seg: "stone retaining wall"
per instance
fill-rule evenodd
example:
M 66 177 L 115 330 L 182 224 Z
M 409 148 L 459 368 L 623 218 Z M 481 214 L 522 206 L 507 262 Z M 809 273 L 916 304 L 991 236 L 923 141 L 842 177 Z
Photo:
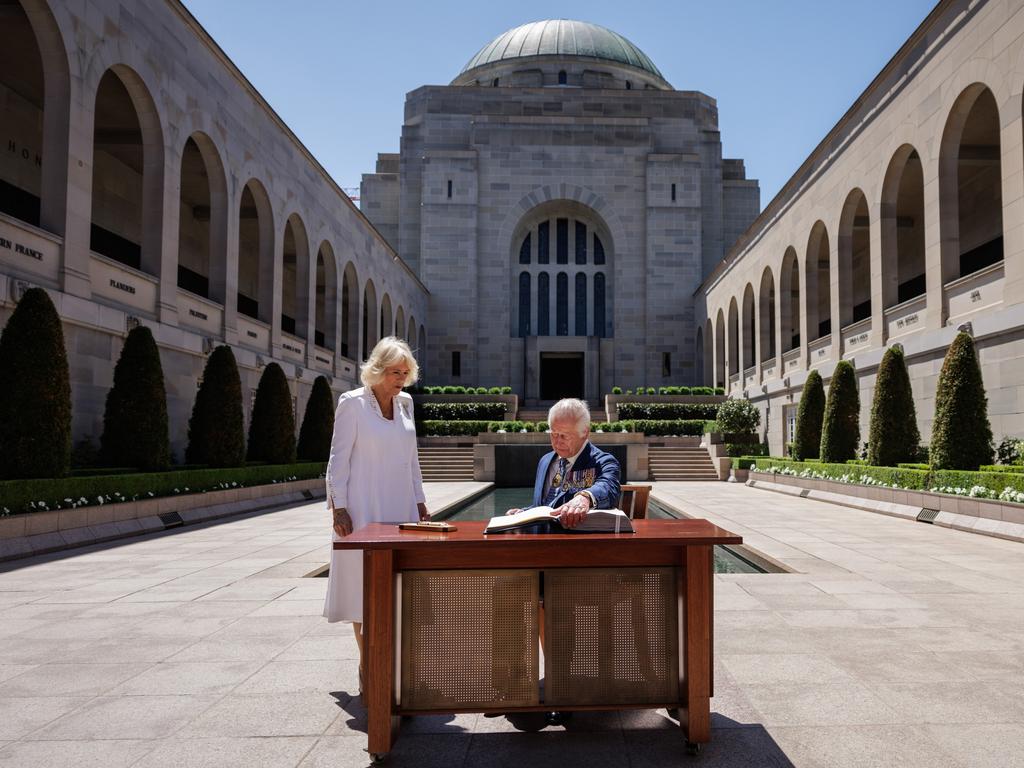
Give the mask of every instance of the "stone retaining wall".
M 270 507 L 325 498 L 324 479 L 320 478 L 202 493 L 172 496 L 136 501 L 14 515 L 0 518 L 0 561 L 24 557 L 131 536 L 161 531 L 170 528 L 258 510 Z
M 905 490 L 778 474 L 751 472 L 746 484 L 751 487 L 791 494 L 859 509 L 933 524 L 945 527 L 1024 542 L 1024 505 L 922 491 Z

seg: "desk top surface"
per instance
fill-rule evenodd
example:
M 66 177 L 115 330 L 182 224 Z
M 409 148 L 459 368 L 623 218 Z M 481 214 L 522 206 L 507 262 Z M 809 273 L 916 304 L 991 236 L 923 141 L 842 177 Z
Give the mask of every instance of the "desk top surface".
M 426 547 L 483 546 L 499 544 L 512 544 L 516 546 L 557 543 L 561 546 L 582 546 L 620 542 L 625 546 L 636 545 L 667 544 L 671 545 L 742 544 L 742 538 L 703 519 L 669 520 L 662 519 L 650 520 L 632 520 L 635 533 L 591 533 L 535 534 L 509 533 L 483 535 L 485 521 L 453 521 L 458 530 L 446 533 L 398 529 L 397 524 L 374 523 L 355 531 L 349 536 L 334 543 L 334 549 L 418 549 Z

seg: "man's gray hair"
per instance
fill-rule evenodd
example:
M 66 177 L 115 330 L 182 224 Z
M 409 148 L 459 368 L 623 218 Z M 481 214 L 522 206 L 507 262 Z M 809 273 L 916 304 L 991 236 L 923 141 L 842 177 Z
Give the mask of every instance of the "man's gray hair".
M 576 426 L 577 432 L 581 436 L 589 430 L 590 422 L 590 410 L 588 405 L 581 400 L 573 398 L 568 398 L 557 401 L 549 410 L 548 415 L 549 428 L 556 419 L 561 420 L 571 419 Z

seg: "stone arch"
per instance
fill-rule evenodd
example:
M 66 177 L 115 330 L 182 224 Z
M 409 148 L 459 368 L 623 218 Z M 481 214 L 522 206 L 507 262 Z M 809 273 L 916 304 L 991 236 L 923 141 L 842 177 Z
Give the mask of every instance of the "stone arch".
M 758 294 L 758 310 L 757 314 L 758 324 L 758 357 L 761 363 L 766 363 L 775 358 L 777 354 L 776 343 L 776 301 L 777 303 L 774 275 L 770 266 L 766 266 L 762 273 Z
M 855 188 L 848 193 L 841 212 L 838 234 L 838 276 L 840 328 L 871 317 L 871 300 L 870 215 L 866 197 L 860 188 Z
M 179 168 L 178 273 L 178 287 L 222 304 L 226 304 L 226 291 L 228 194 L 225 170 L 220 153 L 207 134 L 198 132 L 190 135 L 182 147 Z
M 365 361 L 376 344 L 379 340 L 379 319 L 376 289 L 372 279 L 367 279 L 363 292 L 361 326 L 362 330 L 361 339 L 361 359 Z
M 614 292 L 608 284 L 614 274 L 614 237 L 607 223 L 597 211 L 578 201 L 569 199 L 551 199 L 537 204 L 527 210 L 514 224 L 508 241 L 509 253 L 510 336 L 543 335 L 560 335 L 594 335 L 599 337 L 610 336 L 608 318 L 612 315 Z M 545 323 L 545 316 L 555 321 Z
M 939 213 L 941 256 L 941 276 L 943 284 L 1003 261 L 1001 124 L 998 105 L 990 86 L 976 81 L 962 91 L 949 111 L 942 136 L 939 155 Z
M 882 184 L 880 218 L 882 286 L 883 309 L 887 309 L 926 293 L 925 212 L 923 163 L 914 145 L 904 144 L 895 150 L 889 162 Z
M 394 335 L 400 338 L 404 337 L 406 332 L 405 321 L 405 311 L 403 306 L 399 305 L 399 306 L 395 314 L 395 322 Z
M 333 247 L 329 241 L 324 239 L 317 250 L 316 268 L 314 323 L 314 340 L 316 345 L 332 351 L 337 350 L 337 337 L 338 317 L 340 312 L 337 279 L 337 265 Z
M 263 182 L 251 177 L 243 186 L 238 202 L 237 213 L 239 217 L 238 234 L 238 249 L 237 306 L 238 313 L 260 321 L 269 325 L 273 323 L 274 275 L 275 228 L 273 207 Z
M 806 291 L 805 310 L 807 317 L 808 343 L 830 334 L 832 329 L 830 287 L 831 281 L 829 239 L 827 230 L 823 222 L 819 220 L 813 225 L 807 244 L 804 270 Z
M 747 283 L 743 293 L 741 310 L 742 314 L 742 325 L 740 331 L 741 361 L 740 370 L 741 374 L 755 365 L 757 326 L 755 294 L 752 283 Z
M 90 216 L 91 224 L 90 249 L 122 263 L 159 277 L 162 271 L 163 195 L 165 164 L 164 134 L 155 103 L 147 86 L 134 70 L 123 64 L 117 64 L 107 69 L 98 80 L 93 96 L 95 105 L 92 141 L 92 187 Z
M 719 309 L 717 315 L 715 326 L 716 326 L 714 355 L 715 357 L 713 386 L 718 387 L 725 387 L 727 383 L 726 349 L 727 345 L 727 331 L 726 327 L 725 314 L 722 309 Z
M 7 92 L 5 118 L 8 146 L 21 161 L 0 175 L 12 190 L 4 213 L 57 234 L 63 235 L 67 193 L 68 129 L 70 118 L 70 92 L 71 84 L 67 51 L 58 25 L 46 3 L 39 0 L 22 0 L 6 11 L 0 33 L 0 87 Z
M 698 385 L 705 386 L 714 386 L 714 354 L 715 338 L 712 321 L 709 317 L 705 322 L 702 376 L 698 377 L 697 381 Z
M 415 317 L 410 313 L 408 321 L 407 340 L 414 350 L 418 354 L 416 347 L 416 339 L 417 335 L 416 330 L 417 327 Z M 419 357 L 417 357 L 418 361 Z
M 795 249 L 789 245 L 784 254 L 779 279 L 779 299 L 781 323 L 782 353 L 786 353 L 800 346 L 801 341 L 799 260 Z
M 298 213 L 294 212 L 285 217 L 282 245 L 281 323 L 282 331 L 311 342 L 309 323 L 310 298 L 309 276 L 310 254 L 308 235 L 304 222 Z
M 739 376 L 740 372 L 740 342 L 739 313 L 736 298 L 732 296 L 728 310 L 728 347 L 727 351 L 728 371 L 728 377 Z M 725 385 L 728 389 L 729 382 L 727 380 Z
M 427 337 L 424 325 L 422 324 L 419 326 L 417 350 L 419 355 L 421 380 L 426 380 L 427 372 L 427 357 L 426 353 L 427 345 Z
M 349 261 L 344 268 L 342 280 L 342 288 L 340 300 L 341 322 L 341 344 L 340 349 L 342 357 L 351 358 L 358 357 L 360 337 L 360 298 L 358 290 L 359 281 L 354 263 Z
M 380 338 L 393 335 L 393 326 L 394 318 L 391 298 L 389 294 L 385 292 L 381 301 L 380 326 Z

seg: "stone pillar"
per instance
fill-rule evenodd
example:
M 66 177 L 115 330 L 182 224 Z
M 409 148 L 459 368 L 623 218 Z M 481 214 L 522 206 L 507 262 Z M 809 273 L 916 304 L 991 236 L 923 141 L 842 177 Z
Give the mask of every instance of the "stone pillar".
M 1021 135 L 1023 121 L 1019 110 L 1015 110 L 1010 121 L 1002 126 L 1000 135 L 1002 186 L 1002 215 L 1004 242 L 1004 278 L 1003 301 L 1005 307 L 1024 301 L 1024 147 Z
M 868 203 L 869 209 L 869 267 L 871 314 L 871 329 L 868 345 L 871 349 L 884 346 L 886 342 L 886 330 L 884 316 L 884 307 L 882 239 L 882 204 L 878 201 Z
M 224 251 L 223 255 L 224 271 L 224 326 L 222 331 L 226 344 L 237 344 L 237 299 L 239 276 L 239 241 L 240 217 L 236 212 L 240 210 L 240 197 L 235 197 L 228 193 L 225 200 L 225 207 L 222 218 L 224 229 Z M 218 254 L 212 254 L 212 258 L 218 258 Z
M 180 218 L 180 184 L 182 153 L 184 145 L 172 149 L 168 143 L 163 150 L 165 171 L 159 189 L 162 194 L 154 201 L 148 193 L 149 189 L 156 186 L 150 176 L 155 170 L 147 160 L 144 165 L 142 225 L 142 266 L 145 271 L 152 256 L 147 257 L 147 252 L 157 246 L 159 284 L 158 288 L 157 315 L 161 323 L 174 326 L 178 325 L 177 304 L 177 280 Z M 144 154 L 149 154 L 149 148 L 144 146 Z
M 922 156 L 923 191 L 925 226 L 925 260 L 927 316 L 926 329 L 931 330 L 943 327 L 945 323 L 945 316 L 942 261 L 943 237 L 940 215 L 941 209 L 940 203 L 939 164 L 934 158 L 926 164 Z

